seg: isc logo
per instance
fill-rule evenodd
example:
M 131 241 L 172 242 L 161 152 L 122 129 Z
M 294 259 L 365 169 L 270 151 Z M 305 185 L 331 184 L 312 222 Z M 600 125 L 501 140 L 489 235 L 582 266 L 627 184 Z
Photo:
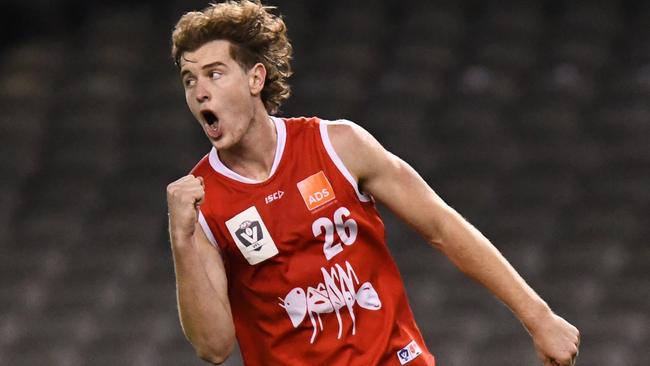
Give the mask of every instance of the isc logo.
M 276 191 L 276 192 L 265 197 L 265 203 L 268 204 L 272 202 L 281 199 L 284 194 L 284 192 L 280 190 Z
M 320 172 L 310 176 L 296 184 L 306 205 L 310 211 L 315 209 L 335 199 L 335 195 L 331 185 L 324 173 L 321 170 Z

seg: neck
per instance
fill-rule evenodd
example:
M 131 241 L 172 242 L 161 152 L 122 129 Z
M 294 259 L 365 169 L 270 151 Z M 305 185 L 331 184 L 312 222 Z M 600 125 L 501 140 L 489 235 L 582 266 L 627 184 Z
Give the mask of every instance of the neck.
M 248 130 L 238 144 L 228 149 L 218 151 L 219 157 L 223 164 L 233 171 L 245 177 L 260 181 L 266 180 L 270 176 L 273 163 L 275 159 L 275 154 L 278 141 L 278 134 L 274 123 L 266 112 L 265 108 L 258 109 L 259 113 L 255 113 Z

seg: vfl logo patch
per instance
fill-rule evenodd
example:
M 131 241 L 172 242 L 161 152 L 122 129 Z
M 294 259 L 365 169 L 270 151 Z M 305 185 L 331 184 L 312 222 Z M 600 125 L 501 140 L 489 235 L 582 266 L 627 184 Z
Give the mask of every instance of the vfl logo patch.
M 261 227 L 260 222 L 256 221 L 253 222 L 249 221 L 244 221 L 239 228 L 235 233 L 238 239 L 247 247 L 253 246 L 252 247 L 253 250 L 259 251 L 261 248 L 260 240 L 262 239 Z
M 299 182 L 297 186 L 308 209 L 311 211 L 335 199 L 335 195 L 331 185 L 323 171 L 321 171 Z
M 420 348 L 413 339 L 408 345 L 397 352 L 397 356 L 399 360 L 401 365 L 403 365 L 411 361 L 423 353 Z
M 251 207 L 240 213 L 226 222 L 226 225 L 234 241 L 241 252 L 248 262 L 252 265 L 259 263 L 278 254 L 278 250 L 255 206 Z

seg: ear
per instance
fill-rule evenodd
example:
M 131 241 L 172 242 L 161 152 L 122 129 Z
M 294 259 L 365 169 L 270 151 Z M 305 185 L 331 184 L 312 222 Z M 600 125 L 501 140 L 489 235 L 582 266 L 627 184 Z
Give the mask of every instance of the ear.
M 260 94 L 264 86 L 266 75 L 266 71 L 265 66 L 261 63 L 257 63 L 249 70 L 248 74 L 249 84 L 249 88 L 252 95 L 256 95 Z

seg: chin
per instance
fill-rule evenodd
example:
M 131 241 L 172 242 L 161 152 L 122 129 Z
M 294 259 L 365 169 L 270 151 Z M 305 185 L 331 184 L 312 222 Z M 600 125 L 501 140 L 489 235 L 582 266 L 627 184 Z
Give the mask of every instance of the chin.
M 230 148 L 232 145 L 231 141 L 226 138 L 224 137 L 226 136 L 221 136 L 220 138 L 216 139 L 211 138 L 209 139 L 211 143 L 216 149 L 220 150 L 224 150 Z

